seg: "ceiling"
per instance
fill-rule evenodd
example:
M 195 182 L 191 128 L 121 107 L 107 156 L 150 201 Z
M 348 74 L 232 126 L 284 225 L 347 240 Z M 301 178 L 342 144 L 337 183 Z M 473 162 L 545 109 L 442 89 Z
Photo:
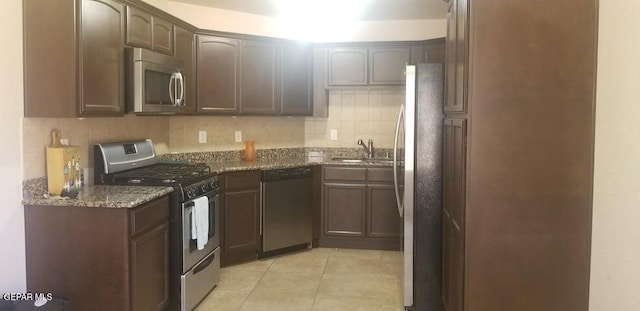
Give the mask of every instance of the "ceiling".
M 449 4 L 441 0 L 360 0 L 363 4 L 363 10 L 356 19 L 361 20 L 403 20 L 426 19 L 445 19 Z M 278 17 L 282 6 L 288 1 L 286 0 L 169 0 L 175 2 L 179 2 L 248 13 L 269 16 Z M 333 6 L 337 12 L 346 4 L 350 4 L 358 0 L 287 0 L 294 1 L 298 7 L 303 1 L 309 3 L 305 6 L 307 9 L 307 13 L 315 11 L 313 8 L 320 5 L 325 6 Z

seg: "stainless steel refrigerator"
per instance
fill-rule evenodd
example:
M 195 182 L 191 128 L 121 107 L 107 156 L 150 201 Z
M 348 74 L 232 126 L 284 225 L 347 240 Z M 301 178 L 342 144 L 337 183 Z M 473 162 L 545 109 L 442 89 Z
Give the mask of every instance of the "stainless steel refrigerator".
M 398 210 L 404 222 L 404 270 L 403 288 L 405 309 L 418 311 L 427 310 L 443 310 L 441 294 L 442 229 L 442 164 L 443 134 L 444 64 L 420 64 L 406 66 L 406 100 L 399 113 L 396 129 L 394 147 L 394 180 Z

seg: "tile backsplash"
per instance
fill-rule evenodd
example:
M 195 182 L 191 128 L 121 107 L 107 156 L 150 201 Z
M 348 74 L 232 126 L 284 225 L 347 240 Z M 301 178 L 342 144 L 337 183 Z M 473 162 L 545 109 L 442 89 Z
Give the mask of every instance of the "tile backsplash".
M 119 118 L 86 118 L 82 119 L 68 118 L 23 118 L 23 146 L 24 180 L 46 176 L 46 147 L 51 144 L 51 129 L 60 129 L 63 138 L 67 138 L 70 145 L 80 146 L 81 163 L 84 168 L 93 168 L 93 144 L 97 143 L 135 139 L 149 138 L 153 139 L 158 154 L 168 153 L 169 149 L 169 117 L 139 117 L 131 115 Z
M 169 132 L 170 152 L 228 151 L 245 149 L 244 140 L 255 140 L 255 149 L 291 148 L 304 146 L 304 117 L 240 116 L 236 117 L 222 116 L 172 116 L 170 120 Z M 207 131 L 207 142 L 201 144 L 198 140 L 199 131 Z M 242 131 L 242 142 L 235 142 L 235 131 Z
M 369 90 L 333 90 L 329 92 L 329 103 L 328 118 L 315 118 L 309 117 L 305 119 L 305 147 L 341 147 L 352 148 L 357 147 L 357 140 L 362 139 L 365 143 L 372 138 L 375 148 L 392 148 L 398 112 L 405 98 L 404 90 L 398 89 L 373 89 Z M 338 130 L 337 140 L 331 140 L 331 129 Z

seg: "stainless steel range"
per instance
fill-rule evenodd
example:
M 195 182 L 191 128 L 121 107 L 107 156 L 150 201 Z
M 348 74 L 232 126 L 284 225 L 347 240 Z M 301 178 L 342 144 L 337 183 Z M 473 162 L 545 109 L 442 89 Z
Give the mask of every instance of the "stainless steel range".
M 94 146 L 95 184 L 118 185 L 140 185 L 151 186 L 164 185 L 173 187 L 175 191 L 171 194 L 170 221 L 169 227 L 170 241 L 169 249 L 170 293 L 170 310 L 193 310 L 201 301 L 217 284 L 219 280 L 220 259 L 219 204 L 219 189 L 218 176 L 210 171 L 208 166 L 158 162 L 151 139 L 137 141 L 99 144 Z M 205 223 L 208 230 L 201 233 L 201 239 L 207 242 L 198 246 L 197 237 L 192 229 L 195 225 Z M 208 202 L 207 213 L 196 213 L 196 204 L 207 206 L 202 202 Z M 193 214 L 200 215 L 203 219 L 197 220 Z

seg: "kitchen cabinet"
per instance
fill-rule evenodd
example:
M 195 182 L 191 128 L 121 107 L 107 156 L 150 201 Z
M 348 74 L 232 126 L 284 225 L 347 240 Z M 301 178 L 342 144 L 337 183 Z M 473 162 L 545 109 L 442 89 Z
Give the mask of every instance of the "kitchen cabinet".
M 464 258 L 464 210 L 466 135 L 466 119 L 445 118 L 443 136 L 443 182 L 444 186 L 443 199 L 443 302 L 447 310 L 462 310 Z
M 448 13 L 447 25 L 446 54 L 446 82 L 445 86 L 446 90 L 445 107 L 445 112 L 454 113 L 462 113 L 466 111 L 467 81 L 468 67 L 467 63 L 468 55 L 468 0 L 456 0 L 452 1 Z
M 328 63 L 328 85 L 331 86 L 356 85 L 366 85 L 368 81 L 367 77 L 368 55 L 366 47 L 342 47 L 338 48 L 329 48 L 327 53 Z
M 309 116 L 313 115 L 312 89 L 312 51 L 309 45 L 297 43 L 283 43 L 281 46 L 280 62 L 281 90 L 281 97 L 280 114 L 288 116 Z
M 160 310 L 168 307 L 169 295 L 168 253 L 169 241 L 168 229 L 169 211 L 169 198 L 165 196 L 135 208 L 107 208 L 44 206 L 25 206 L 27 289 L 31 292 L 50 292 L 70 299 L 70 308 L 76 310 L 90 310 L 99 305 L 102 309 L 117 310 Z
M 443 226 L 443 302 L 447 310 L 588 310 L 589 290 L 595 112 L 594 107 L 596 78 L 598 1 L 554 1 L 543 7 L 533 7 L 524 2 L 499 7 L 487 1 L 452 0 L 448 15 L 444 141 Z M 571 12 L 571 20 L 561 15 L 548 15 L 547 12 Z M 521 23 L 539 15 L 530 23 Z M 552 49 L 535 49 L 544 46 Z
M 132 46 L 144 48 L 168 55 L 173 55 L 173 26 L 170 22 L 166 21 L 143 10 L 132 6 L 127 6 L 126 33 L 126 44 Z
M 405 84 L 405 66 L 411 61 L 411 48 L 407 46 L 403 47 L 380 47 L 370 48 L 368 57 L 369 61 L 369 84 L 376 85 L 400 85 Z
M 392 168 L 367 167 L 324 166 L 322 210 L 322 234 L 320 238 L 320 246 L 327 247 L 344 247 L 393 250 L 400 250 L 402 238 L 402 220 L 398 213 L 395 197 Z
M 183 105 L 180 109 L 179 114 L 194 114 L 196 111 L 196 54 L 196 40 L 195 33 L 178 26 L 174 26 L 174 49 L 173 53 L 175 58 L 183 61 L 184 67 L 182 72 L 185 82 L 186 87 L 184 101 Z
M 198 35 L 197 41 L 198 45 L 197 50 L 197 105 L 199 114 L 230 114 L 234 115 L 240 113 L 239 101 L 237 97 L 238 92 L 239 70 L 239 57 L 238 52 L 240 40 L 236 39 L 204 35 Z
M 124 25 L 125 15 L 124 4 L 114 0 L 48 1 L 26 0 L 24 4 L 24 23 L 25 117 L 68 117 L 121 116 L 124 112 Z
M 221 204 L 221 216 L 223 220 L 221 238 L 221 265 L 225 266 L 255 260 L 260 246 L 260 171 L 241 171 L 239 172 L 232 172 L 224 174 L 223 193 Z
M 240 113 L 244 115 L 276 115 L 279 111 L 280 95 L 279 66 L 278 47 L 275 43 L 267 41 L 251 40 L 241 40 L 240 49 Z

